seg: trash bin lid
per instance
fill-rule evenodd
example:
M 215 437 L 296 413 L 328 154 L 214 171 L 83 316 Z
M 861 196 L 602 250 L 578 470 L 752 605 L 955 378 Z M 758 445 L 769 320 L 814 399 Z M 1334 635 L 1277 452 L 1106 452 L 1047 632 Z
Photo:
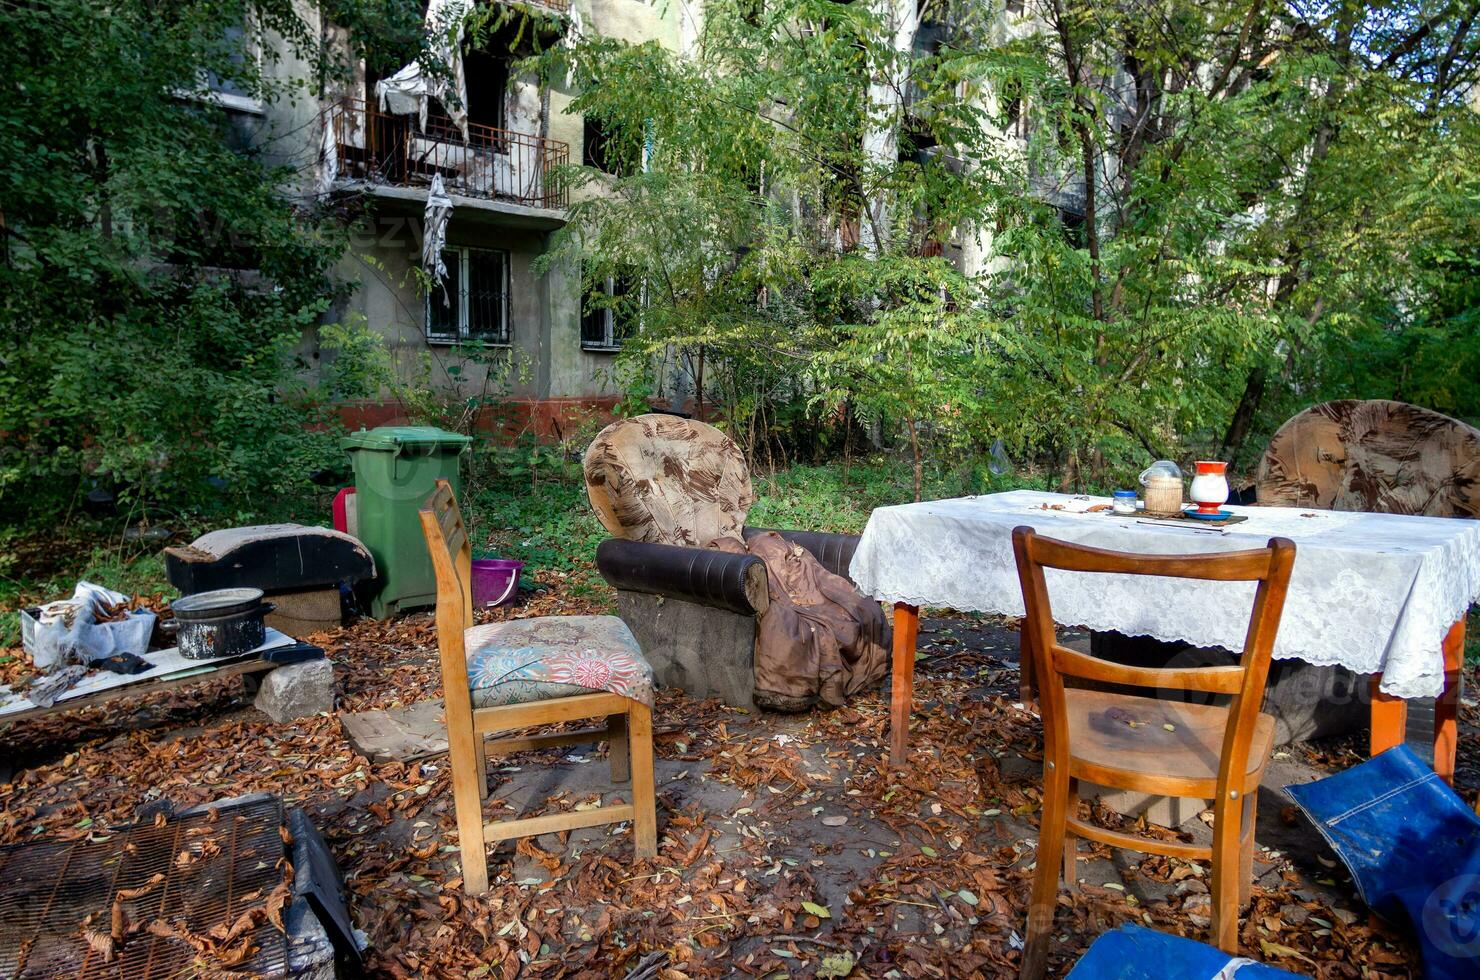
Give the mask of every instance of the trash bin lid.
M 347 436 L 342 442 L 342 448 L 346 450 L 359 449 L 395 451 L 405 446 L 444 446 L 459 452 L 473 441 L 470 437 L 431 426 L 382 426 L 368 430 L 362 429 Z

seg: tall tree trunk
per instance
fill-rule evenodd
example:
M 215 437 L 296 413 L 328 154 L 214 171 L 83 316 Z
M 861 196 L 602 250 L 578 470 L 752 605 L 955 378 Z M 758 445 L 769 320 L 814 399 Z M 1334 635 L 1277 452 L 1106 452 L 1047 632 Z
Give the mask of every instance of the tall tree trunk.
M 917 421 L 911 417 L 908 421 L 908 431 L 913 461 L 914 492 L 915 502 L 923 500 L 923 464 L 921 450 L 918 438 L 917 427 Z
M 1252 369 L 1247 377 L 1245 389 L 1236 407 L 1222 441 L 1219 455 L 1226 460 L 1237 456 L 1243 447 L 1263 397 L 1268 377 L 1267 368 L 1262 365 Z

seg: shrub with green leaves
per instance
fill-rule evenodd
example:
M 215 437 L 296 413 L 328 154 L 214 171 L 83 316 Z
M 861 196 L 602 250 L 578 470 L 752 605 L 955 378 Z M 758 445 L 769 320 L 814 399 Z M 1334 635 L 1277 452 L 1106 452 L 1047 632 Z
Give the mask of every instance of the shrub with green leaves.
M 263 162 L 275 136 L 258 138 L 235 126 L 205 84 L 265 102 L 312 97 L 321 79 L 344 69 L 321 43 L 316 8 L 293 0 L 189 0 L 182 2 L 52 0 L 0 6 L 0 71 L 7 93 L 0 101 L 0 428 L 0 513 L 10 522 L 55 515 L 95 483 L 137 500 L 192 505 L 225 496 L 238 505 L 306 487 L 309 475 L 334 456 L 333 439 L 315 394 L 297 380 L 293 344 L 328 306 L 334 291 L 327 273 L 342 250 L 340 224 L 284 196 L 297 175 Z M 333 3 L 341 23 L 393 6 L 414 13 L 415 2 Z M 298 58 L 308 70 L 278 73 L 276 61 Z

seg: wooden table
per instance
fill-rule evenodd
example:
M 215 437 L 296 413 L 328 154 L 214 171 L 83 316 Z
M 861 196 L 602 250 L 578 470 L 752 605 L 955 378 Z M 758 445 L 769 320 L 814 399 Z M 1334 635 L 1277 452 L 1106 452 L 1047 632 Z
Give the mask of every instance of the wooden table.
M 1416 671 L 1431 691 L 1436 685 L 1434 769 L 1452 782 L 1457 736 L 1457 713 L 1465 634 L 1465 611 L 1425 605 L 1421 624 L 1410 621 L 1410 592 L 1424 593 L 1437 566 L 1463 565 L 1460 594 L 1480 595 L 1480 522 L 1266 508 L 1233 508 L 1251 517 L 1222 536 L 1142 525 L 1143 518 L 1112 518 L 1108 515 L 1047 513 L 1033 508 L 1070 497 L 1019 491 L 1010 494 L 882 508 L 871 517 L 850 571 L 864 593 L 894 604 L 890 755 L 896 766 L 906 759 L 920 606 L 927 604 L 1021 617 L 1021 595 L 1014 574 L 1009 584 L 1011 525 L 1031 524 L 1043 534 L 1100 546 L 1154 553 L 1203 553 L 1263 544 L 1272 529 L 1297 541 L 1296 569 L 1281 635 L 1296 646 L 1282 655 L 1322 663 L 1338 663 L 1371 676 L 1371 751 L 1376 754 L 1404 741 L 1406 702 L 1383 688 L 1386 670 L 1397 662 L 1411 691 Z M 1339 612 L 1342 603 L 1361 603 L 1368 622 L 1368 650 L 1352 653 L 1310 626 L 1312 610 L 1339 610 L 1330 620 L 1357 619 Z M 1135 616 L 1115 601 L 1098 603 L 1085 619 L 1085 596 L 1062 596 L 1073 626 L 1156 635 L 1141 623 L 1120 623 L 1117 616 Z M 1370 610 L 1375 584 L 1384 574 L 1393 577 L 1389 609 L 1380 615 Z M 1334 565 L 1343 578 L 1366 578 L 1311 591 L 1313 567 L 1329 574 Z M 1201 646 L 1239 646 L 1191 630 L 1179 639 Z M 1024 695 L 1031 698 L 1032 654 L 1022 652 Z M 907 552 L 920 581 L 891 565 Z M 1305 602 L 1305 621 L 1290 616 L 1295 602 Z M 992 580 L 990 595 L 971 582 L 972 578 Z M 1302 584 L 1301 543 L 1306 547 L 1306 578 Z M 1391 644 L 1384 650 L 1381 629 L 1391 628 Z M 870 553 L 870 531 L 883 524 Z M 1348 540 L 1366 536 L 1360 547 Z

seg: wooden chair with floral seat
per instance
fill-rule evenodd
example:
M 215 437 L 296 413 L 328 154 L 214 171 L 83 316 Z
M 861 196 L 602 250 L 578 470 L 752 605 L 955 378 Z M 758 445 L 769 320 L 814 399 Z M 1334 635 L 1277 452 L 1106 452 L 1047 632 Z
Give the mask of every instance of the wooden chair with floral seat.
M 1036 868 L 1020 975 L 1025 980 L 1043 976 L 1061 872 L 1074 887 L 1076 854 L 1072 835 L 1112 846 L 1185 859 L 1211 860 L 1212 939 L 1224 952 L 1237 953 L 1239 912 L 1251 889 L 1256 795 L 1273 741 L 1275 719 L 1259 710 L 1296 548 L 1288 539 L 1271 538 L 1266 548 L 1196 555 L 1132 555 L 1040 537 L 1029 527 L 1017 527 L 1012 537 L 1027 616 L 1024 626 L 1035 652 L 1044 734 L 1044 789 Z M 1044 569 L 1066 572 L 1142 575 L 1256 585 L 1244 648 L 1237 665 L 1194 668 L 1142 668 L 1110 662 L 1058 645 Z M 1157 795 L 1214 800 L 1213 844 L 1208 847 L 1108 830 L 1077 818 L 1079 779 L 1102 786 Z M 1190 692 L 1229 698 L 1228 705 L 1185 702 L 1065 685 L 1066 676 L 1094 683 L 1152 689 L 1153 693 Z
M 441 479 L 419 514 L 437 580 L 436 622 L 455 805 L 465 890 L 474 895 L 488 889 L 487 846 L 500 840 L 631 821 L 637 858 L 656 854 L 656 824 L 651 717 L 653 695 L 652 672 L 630 630 L 614 616 L 542 617 L 472 625 L 471 550 L 466 529 L 449 483 Z M 483 822 L 482 802 L 488 795 L 487 756 L 601 740 L 608 741 L 612 781 L 632 781 L 632 802 L 521 819 Z M 492 734 L 569 721 L 602 718 L 604 726 L 551 734 L 515 735 L 484 741 Z

